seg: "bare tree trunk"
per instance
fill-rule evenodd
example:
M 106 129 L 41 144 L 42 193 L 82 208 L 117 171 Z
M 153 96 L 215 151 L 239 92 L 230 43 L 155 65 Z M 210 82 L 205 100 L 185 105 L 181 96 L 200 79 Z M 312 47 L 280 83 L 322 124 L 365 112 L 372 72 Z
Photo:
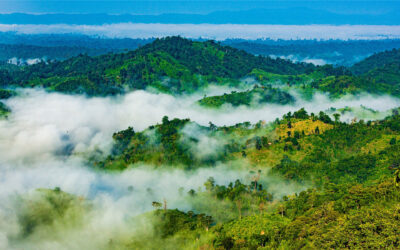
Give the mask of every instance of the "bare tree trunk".
M 241 201 L 239 200 L 237 200 L 236 203 L 238 209 L 239 215 L 239 219 L 241 219 L 242 215 L 241 213 L 242 205 Z
M 164 207 L 164 211 L 168 210 L 167 209 L 167 202 L 165 198 L 163 200 Z

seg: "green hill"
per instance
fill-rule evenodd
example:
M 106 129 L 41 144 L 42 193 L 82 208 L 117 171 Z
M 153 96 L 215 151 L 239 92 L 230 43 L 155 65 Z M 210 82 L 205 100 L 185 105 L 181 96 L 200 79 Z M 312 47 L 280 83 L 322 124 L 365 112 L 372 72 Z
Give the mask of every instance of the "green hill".
M 131 165 L 139 163 L 151 164 L 155 166 L 160 166 L 162 165 L 180 167 L 187 169 L 197 168 L 203 165 L 212 166 L 218 161 L 227 160 L 226 155 L 230 153 L 240 151 L 235 142 L 228 141 L 224 141 L 219 132 L 215 131 L 213 127 L 204 127 L 192 122 L 188 119 L 175 119 L 169 120 L 166 116 L 162 119 L 162 123 L 152 126 L 145 130 L 137 133 L 131 128 L 118 132 L 113 135 L 114 145 L 112 152 L 105 161 L 97 162 L 96 166 L 102 169 L 121 170 L 125 169 Z M 208 149 L 204 147 L 204 139 L 208 143 L 208 136 L 213 142 L 213 147 L 207 145 Z
M 158 218 L 155 224 L 157 235 L 149 234 L 133 237 L 129 244 L 133 246 L 150 247 L 161 244 L 171 246 L 185 244 L 188 249 L 194 243 L 196 248 L 209 247 L 217 249 L 271 249 L 282 247 L 286 249 L 365 248 L 399 248 L 400 193 L 398 172 L 399 160 L 400 118 L 397 109 L 384 120 L 369 122 L 360 121 L 349 124 L 340 122 L 337 115 L 335 122 L 322 112 L 318 114 L 308 114 L 303 108 L 293 113 L 289 113 L 271 124 L 258 123 L 253 126 L 247 123 L 226 127 L 220 127 L 210 124 L 210 128 L 203 127 L 209 138 L 214 138 L 220 132 L 235 142 L 240 150 L 223 153 L 221 159 L 246 159 L 245 169 L 254 176 L 245 182 L 234 180 L 227 185 L 218 185 L 212 176 L 204 183 L 204 189 L 190 190 L 183 195 L 196 213 L 206 213 L 197 215 L 191 211 L 185 213 L 174 210 L 156 210 L 153 214 Z M 116 159 L 135 157 L 136 153 L 147 155 L 156 154 L 162 151 L 150 142 L 149 130 L 135 134 L 131 128 L 114 134 Z M 165 118 L 162 124 L 149 128 L 165 136 L 160 147 L 174 149 L 182 138 L 181 132 L 183 128 L 191 123 L 187 120 L 169 120 Z M 272 177 L 285 179 L 290 183 L 299 183 L 306 188 L 296 194 L 277 197 L 270 191 Z M 173 154 L 174 163 L 187 161 L 185 155 Z M 159 202 L 152 202 L 156 209 L 163 205 Z M 155 240 L 154 245 L 148 243 L 149 237 Z M 165 161 L 173 155 L 163 154 Z M 192 239 L 191 243 L 185 240 Z
M 353 73 L 360 75 L 365 78 L 376 83 L 379 87 L 384 84 L 390 88 L 392 93 L 397 96 L 400 94 L 400 49 L 394 49 L 392 50 L 383 52 L 375 54 L 368 58 L 354 65 L 351 69 Z
M 245 76 L 256 68 L 269 72 L 279 74 L 297 74 L 312 71 L 315 67 L 310 64 L 297 64 L 286 60 L 257 56 L 227 46 L 223 46 L 213 41 L 197 42 L 178 37 L 161 38 L 134 51 L 118 54 L 110 54 L 94 57 L 83 55 L 77 56 L 64 61 L 51 63 L 40 63 L 35 65 L 24 67 L 12 74 L 12 83 L 21 86 L 42 86 L 52 90 L 70 93 L 86 93 L 90 95 L 104 95 L 120 93 L 126 88 L 131 89 L 143 89 L 149 87 L 154 87 L 162 91 L 175 93 L 192 92 L 212 82 L 222 83 L 233 80 L 237 80 Z M 0 76 L 3 82 L 11 82 L 5 74 Z
M 328 91 L 332 96 L 365 91 L 379 94 L 383 93 L 399 95 L 397 84 L 399 77 L 398 49 L 376 54 L 349 69 L 359 76 L 353 76 L 347 68 L 328 65 L 318 67 L 311 64 L 299 63 L 294 63 L 288 60 L 253 55 L 243 51 L 211 41 L 199 42 L 177 37 L 166 37 L 155 41 L 133 51 L 122 53 L 111 53 L 99 56 L 80 55 L 63 61 L 44 63 L 21 67 L 8 70 L 5 66 L 0 71 L 0 85 L 4 87 L 12 86 L 23 87 L 43 87 L 51 91 L 85 94 L 92 96 L 99 96 L 121 94 L 127 90 L 144 89 L 151 87 L 163 92 L 173 94 L 192 93 L 211 84 L 235 86 L 243 86 L 241 80 L 246 77 L 253 77 L 260 85 L 277 84 L 284 84 L 290 87 L 309 86 L 324 91 Z M 332 77 L 337 80 L 332 81 Z
M 377 53 L 353 65 L 350 69 L 353 73 L 357 75 L 361 75 L 366 73 L 373 69 L 380 68 L 386 65 L 389 65 L 393 63 L 399 63 L 400 61 L 400 49 L 395 49 L 378 53 Z

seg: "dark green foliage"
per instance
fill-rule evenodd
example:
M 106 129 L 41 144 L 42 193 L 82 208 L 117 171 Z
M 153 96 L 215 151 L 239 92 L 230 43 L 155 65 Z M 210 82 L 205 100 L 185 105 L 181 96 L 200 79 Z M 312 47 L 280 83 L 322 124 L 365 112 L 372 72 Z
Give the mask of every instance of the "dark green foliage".
M 7 115 L 12 111 L 2 102 L 0 102 L 0 118 L 3 117 L 7 117 Z
M 209 82 L 218 82 L 224 79 L 238 79 L 250 73 L 255 67 L 269 72 L 281 74 L 296 74 L 312 70 L 314 66 L 310 64 L 296 64 L 285 60 L 251 55 L 245 52 L 210 41 L 204 42 L 196 42 L 178 37 L 168 37 L 161 39 L 157 39 L 152 43 L 146 45 L 134 51 L 120 54 L 110 54 L 94 57 L 86 55 L 81 55 L 62 61 L 50 63 L 40 63 L 22 68 L 12 73 L 11 79 L 6 73 L 0 74 L 0 84 L 7 84 L 14 83 L 20 86 L 43 86 L 58 91 L 70 93 L 85 93 L 91 95 L 108 95 L 123 92 L 124 87 L 131 89 L 143 89 L 152 86 L 162 91 L 173 93 L 192 92 L 205 85 Z
M 11 75 L 8 71 L 4 69 L 0 69 L 0 87 L 3 87 L 9 85 L 13 83 L 13 79 Z
M 357 94 L 363 92 L 373 93 L 380 94 L 392 94 L 396 95 L 399 93 L 395 87 L 384 83 L 376 81 L 375 79 L 355 76 L 341 75 L 343 76 L 332 76 L 317 80 L 312 83 L 311 86 L 324 92 L 328 92 L 332 97 L 339 97 L 345 94 Z
M 0 99 L 7 99 L 16 95 L 16 92 L 11 90 L 1 89 L 0 90 Z
M 11 58 L 24 59 L 33 59 L 60 60 L 66 59 L 81 54 L 85 53 L 92 56 L 109 53 L 112 49 L 99 49 L 83 47 L 71 46 L 42 46 L 26 45 L 19 43 L 17 44 L 0 44 L 0 61 L 6 61 Z
M 223 42 L 223 43 L 233 47 L 247 51 L 254 54 L 288 56 L 294 56 L 299 58 L 297 59 L 310 58 L 320 58 L 338 65 L 351 65 L 358 61 L 360 58 L 368 56 L 372 53 L 375 53 L 394 48 L 400 48 L 400 44 L 399 39 L 358 40 L 305 40 L 301 39 L 287 40 L 260 39 L 252 41 L 241 39 L 229 39 Z
M 226 94 L 219 96 L 206 97 L 198 101 L 203 106 L 217 108 L 225 104 L 230 104 L 234 106 L 246 105 L 247 106 L 264 104 L 265 103 L 271 103 L 284 105 L 289 104 L 294 102 L 294 97 L 287 93 L 279 89 L 268 87 L 259 87 L 255 86 L 252 90 L 250 90 L 243 92 L 238 92 L 234 91 L 229 94 Z
M 375 82 L 379 83 L 383 83 L 387 84 L 393 88 L 397 89 L 397 95 L 399 92 L 400 70 L 400 62 L 396 62 L 398 63 L 389 63 L 377 68 L 375 68 L 367 72 L 364 76 L 365 77 L 369 79 L 373 79 Z
M 240 200 L 243 196 L 247 194 L 258 198 L 260 202 L 272 201 L 272 195 L 265 190 L 263 188 L 258 181 L 254 181 L 248 185 L 243 184 L 240 180 L 236 180 L 233 184 L 232 182 L 227 186 L 214 185 L 214 183 L 206 183 L 207 190 L 212 193 L 212 195 L 221 200 L 228 199 L 231 201 L 235 201 Z
M 304 108 L 301 108 L 301 109 L 293 113 L 293 117 L 297 119 L 308 119 L 309 117 L 309 116 L 307 112 Z M 290 128 L 289 125 L 288 128 Z
M 333 123 L 331 119 L 328 115 L 321 111 L 320 110 L 318 119 L 325 123 L 331 124 Z
M 377 67 L 372 68 L 362 76 L 352 76 L 347 68 L 328 65 L 317 67 L 311 64 L 299 63 L 293 63 L 287 60 L 252 55 L 240 50 L 219 44 L 213 41 L 199 42 L 177 37 L 160 38 L 134 51 L 119 54 L 111 53 L 104 55 L 92 57 L 84 54 L 61 61 L 46 63 L 40 63 L 11 70 L 0 70 L 0 86 L 8 86 L 13 85 L 25 87 L 32 87 L 39 86 L 55 91 L 93 95 L 113 95 L 122 93 L 127 89 L 144 89 L 148 87 L 153 87 L 163 92 L 172 93 L 190 93 L 207 86 L 211 83 L 222 84 L 239 85 L 241 78 L 250 75 L 261 76 L 263 85 L 269 78 L 281 80 L 289 86 L 297 82 L 302 83 L 302 90 L 309 94 L 308 82 L 312 82 L 311 87 L 330 93 L 332 97 L 338 97 L 346 93 L 355 94 L 365 91 L 370 93 L 400 95 L 400 90 L 397 84 L 399 79 L 399 65 L 394 59 L 389 59 Z M 267 91 L 232 93 L 227 97 L 211 97 L 219 100 L 210 100 L 211 104 L 230 103 L 234 105 L 249 105 L 255 94 L 262 96 L 259 103 L 274 103 L 287 104 L 294 100 L 286 93 L 270 89 Z M 395 50 L 391 52 L 394 58 L 398 52 Z
M 370 81 L 374 82 L 377 88 L 382 89 L 388 89 L 391 91 L 385 91 L 397 96 L 400 95 L 400 88 L 399 84 L 400 80 L 400 49 L 394 49 L 392 50 L 383 52 L 375 54 L 368 58 L 354 65 L 351 69 L 354 73 L 362 76 Z
M 199 142 L 199 138 L 194 135 L 187 134 L 182 131 L 185 126 L 192 126 L 202 136 L 217 136 L 218 131 L 214 131 L 208 127 L 203 127 L 193 123 L 186 119 L 182 120 L 178 119 L 169 120 L 167 116 L 164 116 L 161 124 L 154 126 L 150 126 L 147 130 L 137 133 L 134 132 L 132 128 L 115 133 L 113 137 L 115 143 L 113 147 L 112 153 L 104 162 L 98 163 L 100 167 L 108 169 L 123 169 L 132 164 L 140 162 L 157 165 L 169 165 L 182 166 L 188 168 L 197 167 L 201 165 L 213 165 L 220 160 L 225 160 L 228 153 L 239 152 L 240 148 L 236 146 L 235 142 L 221 142 L 223 145 L 221 149 L 215 149 L 215 152 L 203 156 L 196 148 Z
M 282 59 L 273 59 L 266 57 L 255 56 L 246 52 L 227 46 L 223 46 L 213 41 L 202 42 L 196 42 L 178 37 L 168 37 L 161 39 L 157 39 L 152 43 L 144 46 L 140 51 L 143 53 L 148 53 L 154 51 L 163 51 L 168 53 L 187 67 L 193 72 L 203 75 L 213 75 L 226 78 L 240 78 L 251 72 L 251 70 L 256 68 L 264 70 L 268 72 L 282 74 L 298 74 L 314 68 L 311 64 L 294 64 Z
M 169 237 L 181 231 L 193 231 L 199 229 L 203 230 L 209 227 L 213 221 L 211 217 L 204 214 L 195 214 L 192 212 L 185 213 L 176 209 L 174 210 L 157 210 L 153 213 L 156 217 L 157 222 L 154 226 L 155 234 L 163 238 Z
M 397 63 L 397 65 L 400 61 L 400 49 L 393 49 L 383 52 L 377 53 L 357 63 L 351 67 L 351 71 L 358 75 L 361 75 L 366 73 L 376 68 L 379 68 L 385 65 L 389 65 L 393 63 Z

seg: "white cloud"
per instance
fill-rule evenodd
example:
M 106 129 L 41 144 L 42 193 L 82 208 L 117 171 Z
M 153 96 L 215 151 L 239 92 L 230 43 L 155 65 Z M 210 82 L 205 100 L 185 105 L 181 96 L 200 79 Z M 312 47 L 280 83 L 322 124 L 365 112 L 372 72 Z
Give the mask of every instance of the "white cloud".
M 190 38 L 198 38 L 200 37 L 219 40 L 230 38 L 255 39 L 260 38 L 283 39 L 373 39 L 400 38 L 400 26 L 374 25 L 269 25 L 216 24 L 162 24 L 156 23 L 152 24 L 130 23 L 120 23 L 116 24 L 92 25 L 68 25 L 64 24 L 44 25 L 14 25 L 0 24 L 0 31 L 14 31 L 27 34 L 52 33 L 60 34 L 65 33 L 79 33 L 89 35 L 98 35 L 110 37 L 120 37 L 141 38 L 162 37 L 166 36 L 179 35 Z
M 12 110 L 9 120 L 0 120 L 0 162 L 16 161 L 23 162 L 39 161 L 55 154 L 73 149 L 75 153 L 84 153 L 97 148 L 106 152 L 110 147 L 112 142 L 111 137 L 113 133 L 131 126 L 137 131 L 143 130 L 149 126 L 160 122 L 164 114 L 172 118 L 189 119 L 207 127 L 210 121 L 219 126 L 228 125 L 233 125 L 240 122 L 249 121 L 253 123 L 263 120 L 270 122 L 290 111 L 294 111 L 303 107 L 310 112 L 318 112 L 332 107 L 339 108 L 364 106 L 379 111 L 383 111 L 400 106 L 400 100 L 387 96 L 374 97 L 369 95 L 362 95 L 358 97 L 348 96 L 333 102 L 324 95 L 316 94 L 312 101 L 305 101 L 298 97 L 298 101 L 294 104 L 285 106 L 268 104 L 256 109 L 241 106 L 236 108 L 226 105 L 220 110 L 207 110 L 193 103 L 202 97 L 201 95 L 178 97 L 162 94 L 155 94 L 144 91 L 135 91 L 119 97 L 90 98 L 53 93 L 49 93 L 39 90 L 23 90 L 21 95 L 10 99 L 5 102 Z M 221 93 L 221 88 L 214 92 Z
M 108 242 L 110 238 L 121 236 L 121 232 L 132 232 L 133 228 L 127 223 L 127 218 L 152 209 L 151 202 L 167 199 L 169 207 L 190 210 L 192 206 L 179 195 L 179 188 L 183 186 L 185 190 L 201 188 L 208 177 L 213 176 L 218 184 L 225 184 L 238 178 L 250 181 L 249 168 L 246 162 L 235 162 L 213 168 L 202 168 L 190 172 L 162 167 L 158 169 L 144 166 L 113 174 L 96 171 L 86 166 L 80 154 L 98 148 L 106 152 L 110 147 L 112 141 L 111 136 L 113 132 L 132 126 L 137 131 L 161 121 L 163 116 L 187 118 L 206 126 L 210 120 L 216 125 L 231 125 L 245 121 L 256 122 L 260 120 L 272 121 L 286 113 L 304 107 L 310 112 L 317 112 L 332 107 L 363 106 L 383 111 L 400 105 L 400 100 L 387 96 L 375 97 L 367 95 L 356 97 L 349 96 L 333 102 L 323 95 L 316 95 L 312 101 L 299 101 L 291 106 L 268 105 L 255 109 L 226 106 L 221 110 L 206 110 L 192 103 L 202 95 L 178 97 L 162 94 L 154 94 L 143 91 L 130 92 L 124 96 L 99 98 L 87 98 L 83 96 L 73 96 L 36 90 L 27 89 L 20 91 L 20 95 L 5 101 L 13 109 L 10 117 L 0 122 L 0 248 L 25 249 L 33 245 L 39 249 L 78 249 L 83 246 L 87 249 L 97 249 Z M 19 230 L 12 198 L 16 194 L 22 194 L 40 188 L 54 188 L 60 186 L 62 190 L 91 199 L 94 205 L 94 211 L 87 218 L 83 226 L 73 231 L 63 231 L 57 232 L 63 237 L 30 239 L 20 246 L 11 240 L 18 234 Z M 266 176 L 265 181 L 272 184 L 268 186 L 268 191 L 281 195 L 299 190 L 298 186 L 270 179 Z M 201 143 L 199 149 L 213 145 L 213 149 L 218 149 L 218 142 L 210 141 L 195 129 L 188 127 L 183 132 L 194 133 Z M 59 154 L 70 149 L 77 154 Z M 224 89 L 216 88 L 211 93 L 219 93 Z M 154 192 L 147 192 L 150 187 Z

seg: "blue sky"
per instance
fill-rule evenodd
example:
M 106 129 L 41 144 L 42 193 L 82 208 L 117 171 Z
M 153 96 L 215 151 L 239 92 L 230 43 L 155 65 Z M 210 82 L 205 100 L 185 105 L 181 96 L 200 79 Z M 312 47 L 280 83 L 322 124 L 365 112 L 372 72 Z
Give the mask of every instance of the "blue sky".
M 203 14 L 223 10 L 236 11 L 249 9 L 266 8 L 293 8 L 300 7 L 315 8 L 334 12 L 351 14 L 364 13 L 383 13 L 394 10 L 400 10 L 400 1 L 362 1 L 358 0 L 336 1 L 321 0 L 307 1 L 303 1 L 271 0 L 267 1 L 255 0 L 250 1 L 238 0 L 233 1 L 223 0 L 216 0 L 212 1 L 200 0 L 173 1 L 169 0 L 130 0 L 120 1 L 102 0 L 104 1 L 92 0 L 81 1 L 75 0 L 64 1 L 56 0 L 0 0 L 0 13 L 22 12 L 27 13 L 107 13 L 120 14 L 124 13 L 139 14 L 183 13 L 192 13 Z

